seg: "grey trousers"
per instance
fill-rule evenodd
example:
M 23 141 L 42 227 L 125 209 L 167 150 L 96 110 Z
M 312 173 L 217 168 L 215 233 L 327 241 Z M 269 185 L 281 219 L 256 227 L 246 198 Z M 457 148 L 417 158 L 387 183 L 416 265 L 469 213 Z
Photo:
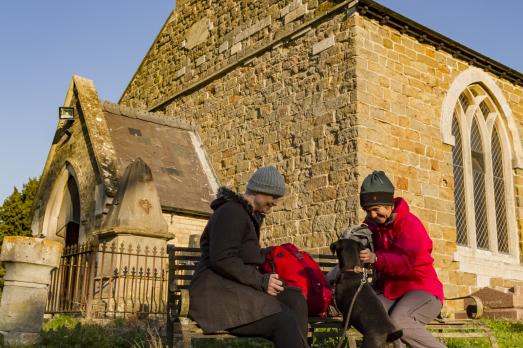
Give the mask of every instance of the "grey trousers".
M 442 305 L 439 299 L 432 295 L 424 291 L 411 291 L 395 301 L 385 298 L 381 293 L 378 296 L 389 315 L 391 319 L 398 328 L 403 330 L 403 335 L 400 341 L 395 342 L 395 348 L 405 347 L 405 343 L 414 348 L 443 348 L 446 346 L 440 342 L 429 332 L 425 328 L 426 324 L 435 319 L 440 312 Z

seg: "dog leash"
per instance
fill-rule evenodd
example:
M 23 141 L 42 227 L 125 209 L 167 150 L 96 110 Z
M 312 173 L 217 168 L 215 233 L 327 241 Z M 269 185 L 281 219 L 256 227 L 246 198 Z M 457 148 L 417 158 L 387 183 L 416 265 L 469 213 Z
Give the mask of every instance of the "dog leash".
M 344 342 L 344 338 L 348 339 L 347 332 L 349 328 L 349 324 L 350 318 L 352 314 L 353 308 L 358 295 L 361 291 L 363 287 L 367 282 L 368 275 L 367 268 L 361 267 L 350 269 L 344 269 L 342 272 L 346 272 L 363 273 L 362 280 L 361 278 L 360 284 L 354 295 L 348 310 L 346 318 L 344 325 L 343 336 L 340 340 L 336 348 L 340 348 Z

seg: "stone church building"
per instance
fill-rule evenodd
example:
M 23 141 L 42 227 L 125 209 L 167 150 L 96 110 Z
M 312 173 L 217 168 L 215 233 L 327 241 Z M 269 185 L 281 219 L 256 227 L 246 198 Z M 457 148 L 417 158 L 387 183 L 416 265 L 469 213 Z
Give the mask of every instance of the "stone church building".
M 92 81 L 74 76 L 64 104 L 75 108 L 75 121 L 60 121 L 42 176 L 40 189 L 35 205 L 33 233 L 71 245 L 94 237 L 110 239 L 119 233 L 106 234 L 107 222 L 123 190 L 126 170 L 140 158 L 150 169 L 156 189 L 138 210 L 156 209 L 165 221 L 139 227 L 151 233 L 134 233 L 139 238 L 157 238 L 183 245 L 196 245 L 210 212 L 208 205 L 220 184 L 242 191 L 251 173 L 259 166 L 276 165 L 285 176 L 289 193 L 268 217 L 263 232 L 263 244 L 270 245 L 291 242 L 309 251 L 325 250 L 343 228 L 361 221 L 364 215 L 359 206 L 358 191 L 362 179 L 374 169 L 384 170 L 395 184 L 397 196 L 403 196 L 423 222 L 434 242 L 435 266 L 449 296 L 465 295 L 480 287 L 523 284 L 522 248 L 523 198 L 523 157 L 520 134 L 523 130 L 523 75 L 370 0 L 297 0 L 223 1 L 179 0 L 116 105 L 100 100 Z

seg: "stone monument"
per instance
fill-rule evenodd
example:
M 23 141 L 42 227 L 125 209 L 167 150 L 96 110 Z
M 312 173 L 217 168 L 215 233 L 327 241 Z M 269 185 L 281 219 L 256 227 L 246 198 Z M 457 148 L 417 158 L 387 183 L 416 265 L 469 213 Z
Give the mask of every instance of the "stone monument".
M 4 343 L 8 345 L 17 344 L 32 344 L 36 339 L 42 326 L 49 285 L 51 277 L 50 273 L 54 268 L 58 267 L 63 248 L 62 244 L 59 242 L 37 238 L 13 236 L 5 236 L 0 257 L 6 268 L 5 283 L 0 305 L 0 333 L 3 337 Z

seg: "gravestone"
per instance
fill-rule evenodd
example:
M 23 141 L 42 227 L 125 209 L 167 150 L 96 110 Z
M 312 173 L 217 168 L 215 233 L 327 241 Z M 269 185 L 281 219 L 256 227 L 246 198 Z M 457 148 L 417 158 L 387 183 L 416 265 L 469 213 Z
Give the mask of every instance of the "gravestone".
M 497 288 L 484 287 L 470 295 L 480 299 L 483 305 L 483 318 L 492 319 L 523 320 L 523 286 L 516 286 L 511 288 L 507 288 L 495 287 Z M 467 317 L 466 313 L 467 307 L 476 305 L 472 299 L 464 299 L 464 305 L 465 311 L 456 313 L 456 319 L 462 319 Z

